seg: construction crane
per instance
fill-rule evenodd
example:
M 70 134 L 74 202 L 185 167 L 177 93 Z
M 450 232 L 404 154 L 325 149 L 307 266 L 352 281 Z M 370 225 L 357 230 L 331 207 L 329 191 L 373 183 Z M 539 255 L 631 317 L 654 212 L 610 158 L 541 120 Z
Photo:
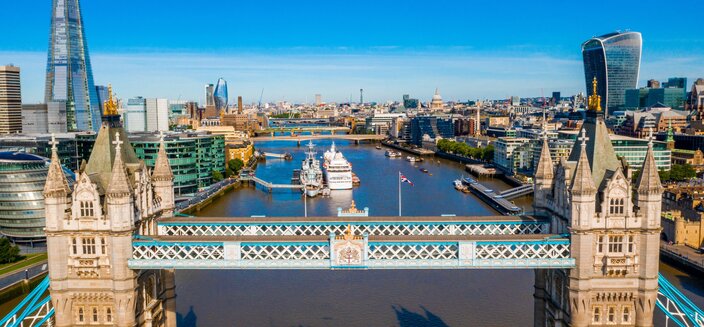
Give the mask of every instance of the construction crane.
M 261 90 L 263 91 L 261 91 L 259 100 L 258 105 L 258 112 L 261 112 L 261 106 L 262 100 L 264 89 Z

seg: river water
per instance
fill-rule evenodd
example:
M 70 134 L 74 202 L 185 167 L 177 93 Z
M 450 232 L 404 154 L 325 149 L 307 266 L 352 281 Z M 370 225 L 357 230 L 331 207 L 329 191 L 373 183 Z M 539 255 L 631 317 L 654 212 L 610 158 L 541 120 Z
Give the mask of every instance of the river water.
M 534 312 L 533 289 L 534 275 L 532 270 L 410 270 L 376 271 L 300 271 L 289 270 L 270 271 L 193 270 L 177 272 L 177 308 L 181 326 L 429 326 L 531 326 Z M 338 147 L 353 165 L 353 170 L 361 178 L 361 185 L 350 191 L 333 191 L 332 197 L 307 199 L 308 216 L 335 216 L 338 207 L 347 208 L 353 199 L 359 208 L 368 207 L 372 216 L 398 216 L 398 173 L 402 171 L 415 185 L 402 184 L 402 215 L 498 215 L 491 208 L 473 196 L 455 191 L 451 182 L 464 173 L 462 165 L 441 159 L 412 164 L 401 158 L 386 158 L 383 150 L 376 150 L 372 145 L 357 145 L 347 142 L 337 142 Z M 303 216 L 303 198 L 298 191 L 276 190 L 271 193 L 258 187 L 245 187 L 226 194 L 197 215 L 204 216 Z M 295 158 L 291 161 L 270 160 L 257 166 L 257 176 L 273 183 L 289 183 L 293 169 L 298 168 L 304 156 L 305 147 L 286 142 L 265 142 L 255 144 L 258 149 L 276 153 L 291 152 Z M 699 304 L 704 306 L 704 284 L 677 269 L 662 265 L 663 273 Z M 483 179 L 484 184 L 499 191 L 510 187 L 499 180 Z M 330 145 L 331 141 L 318 141 L 316 147 L 319 157 Z M 530 211 L 530 199 L 523 199 L 516 204 Z M 429 169 L 428 175 L 418 170 L 422 167 Z

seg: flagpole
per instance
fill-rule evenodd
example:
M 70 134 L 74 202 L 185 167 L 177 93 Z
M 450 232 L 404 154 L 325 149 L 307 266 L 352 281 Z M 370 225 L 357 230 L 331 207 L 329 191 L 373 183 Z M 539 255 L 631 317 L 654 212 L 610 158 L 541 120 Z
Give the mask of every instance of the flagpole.
M 398 181 L 398 192 L 399 200 L 398 198 L 399 210 L 399 217 L 403 216 L 402 215 L 401 207 L 402 209 L 401 202 L 401 173 L 399 170 Z

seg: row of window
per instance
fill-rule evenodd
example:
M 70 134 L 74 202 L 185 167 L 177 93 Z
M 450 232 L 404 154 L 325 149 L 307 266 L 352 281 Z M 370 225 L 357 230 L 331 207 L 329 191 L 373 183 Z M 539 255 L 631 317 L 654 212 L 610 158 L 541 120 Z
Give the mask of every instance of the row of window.
M 608 235 L 608 237 L 605 235 L 599 235 L 597 241 L 597 253 L 609 253 L 613 254 L 626 253 L 635 253 L 635 236 L 631 235 L 627 237 L 624 235 Z
M 87 323 L 97 323 L 101 322 L 101 313 L 98 309 L 98 307 L 90 307 L 87 312 L 82 305 L 77 308 L 77 317 L 76 321 L 80 324 Z M 113 323 L 113 313 L 111 308 L 107 307 L 104 311 L 104 323 Z
M 78 256 L 79 244 L 80 243 L 81 254 L 86 255 L 94 255 L 98 254 L 105 255 L 107 254 L 107 243 L 104 237 L 99 238 L 99 244 L 100 253 L 96 253 L 96 238 L 91 237 L 75 238 L 75 237 L 71 239 L 71 253 Z
M 607 306 L 606 310 L 601 306 L 594 306 L 593 311 L 593 323 L 606 323 L 611 324 L 622 323 L 626 324 L 631 322 L 632 313 L 632 309 L 628 306 L 623 306 L 620 313 L 620 321 L 618 320 L 619 316 L 619 313 L 615 306 Z
M 609 213 L 612 214 L 624 214 L 625 210 L 625 199 L 623 198 L 618 199 L 616 198 L 612 198 L 610 199 L 609 208 Z

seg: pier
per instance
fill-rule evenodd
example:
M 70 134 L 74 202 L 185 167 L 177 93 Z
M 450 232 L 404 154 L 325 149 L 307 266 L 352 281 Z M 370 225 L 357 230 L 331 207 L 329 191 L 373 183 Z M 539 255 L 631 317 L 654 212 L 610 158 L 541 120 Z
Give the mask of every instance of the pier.
M 493 190 L 488 188 L 477 181 L 472 180 L 468 183 L 466 179 L 463 182 L 468 185 L 469 190 L 479 198 L 503 214 L 508 215 L 514 215 L 519 214 L 522 210 L 517 206 L 504 197 L 502 194 L 498 194 Z
M 534 189 L 532 184 L 526 184 L 521 186 L 520 186 L 507 190 L 500 192 L 499 196 L 501 196 L 505 199 L 509 200 L 523 196 L 527 195 L 532 194 Z
M 276 153 L 264 152 L 261 154 L 265 157 L 275 158 L 288 160 L 292 159 L 292 157 L 290 153 L 278 154 Z
M 262 180 L 262 179 L 255 176 L 250 175 L 248 176 L 243 176 L 239 179 L 242 181 L 247 181 L 264 186 L 266 188 L 271 192 L 274 189 L 302 189 L 304 185 L 296 184 L 276 184 Z
M 466 170 L 471 173 L 475 176 L 477 177 L 481 177 L 485 176 L 492 177 L 499 175 L 503 175 L 503 173 L 494 168 L 488 168 L 486 167 L 482 164 L 467 164 L 465 167 Z
M 420 156 L 425 156 L 434 155 L 435 153 L 434 151 L 426 149 L 420 148 L 409 148 L 398 145 L 388 141 L 382 141 L 381 143 L 385 146 L 393 148 L 402 151 L 414 154 Z

